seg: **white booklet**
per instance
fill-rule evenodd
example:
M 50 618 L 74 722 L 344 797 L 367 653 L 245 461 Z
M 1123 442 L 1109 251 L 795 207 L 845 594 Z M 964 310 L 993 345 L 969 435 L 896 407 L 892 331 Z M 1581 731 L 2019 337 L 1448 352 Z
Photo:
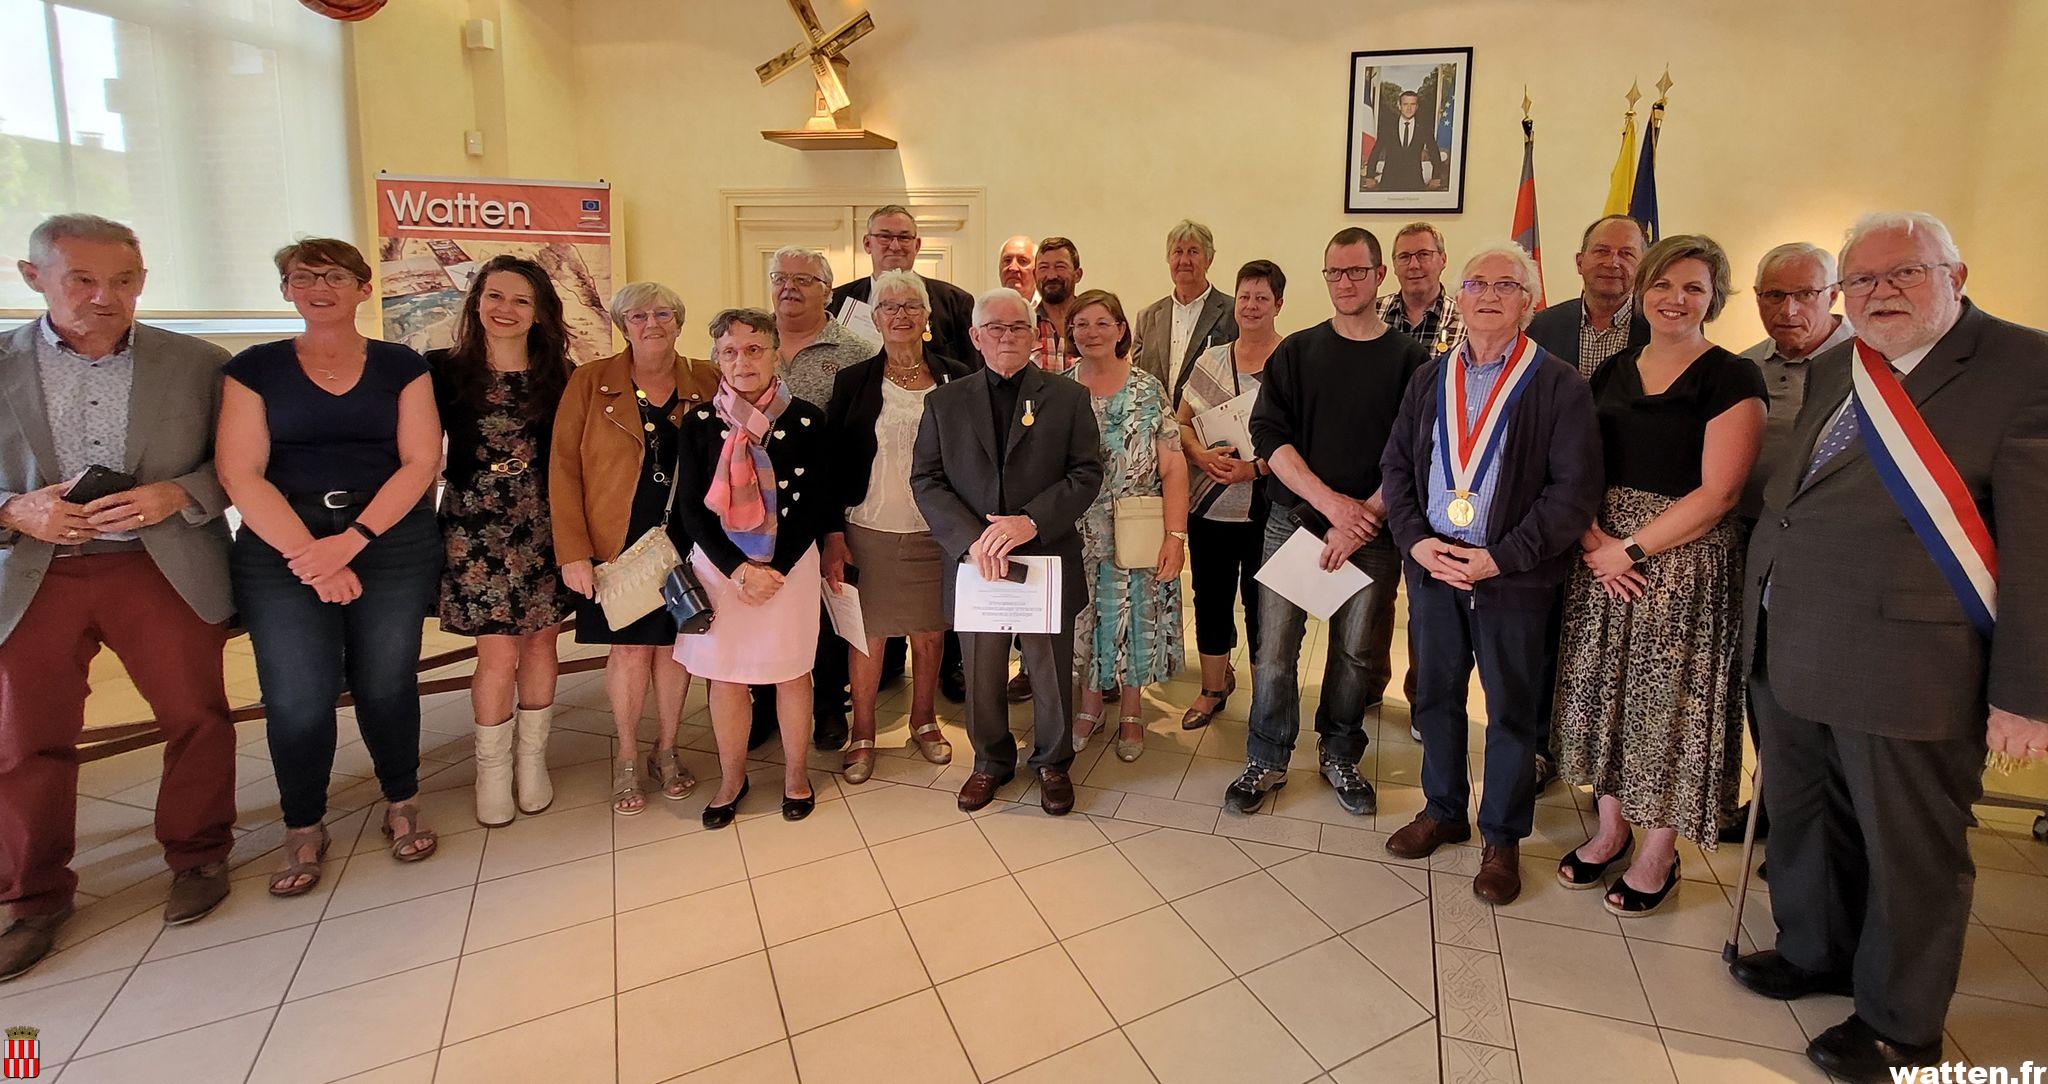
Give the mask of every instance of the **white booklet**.
M 853 583 L 844 583 L 836 593 L 830 583 L 822 583 L 822 593 L 825 606 L 833 631 L 864 655 L 870 654 L 858 589 Z
M 1255 580 L 1275 591 L 1306 612 L 1326 622 L 1349 599 L 1373 581 L 1366 573 L 1347 559 L 1336 572 L 1326 572 L 1318 565 L 1324 542 L 1305 529 L 1298 528 L 1257 572 Z
M 1048 634 L 1061 629 L 1061 559 L 1056 556 L 1012 556 L 1009 561 L 1022 565 L 1027 572 L 1023 582 L 984 580 L 975 562 L 965 561 L 956 566 L 954 630 L 960 632 Z
M 879 349 L 883 343 L 883 338 L 875 318 L 875 312 L 871 304 L 849 296 L 843 302 L 837 316 L 838 321 L 847 328 Z
M 1249 419 L 1260 389 L 1254 388 L 1212 409 L 1193 415 L 1191 421 L 1199 440 L 1205 448 L 1225 443 L 1236 449 L 1239 458 L 1249 462 L 1256 456 L 1249 428 Z

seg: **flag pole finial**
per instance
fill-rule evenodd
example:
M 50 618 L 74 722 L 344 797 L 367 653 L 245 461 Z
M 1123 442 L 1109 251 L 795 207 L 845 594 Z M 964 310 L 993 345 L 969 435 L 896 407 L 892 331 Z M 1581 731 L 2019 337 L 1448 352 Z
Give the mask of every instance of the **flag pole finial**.
M 1525 121 L 1531 119 L 1531 108 L 1533 104 L 1532 100 L 1529 95 L 1527 87 L 1525 83 L 1522 104 L 1522 108 Z
M 1628 104 L 1627 114 L 1632 117 L 1636 110 L 1636 104 L 1642 96 L 1639 89 L 1639 80 L 1632 80 L 1631 88 L 1625 97 Z
M 1675 85 L 1670 76 L 1667 64 L 1663 73 L 1655 85 L 1660 93 L 1656 104 L 1662 106 L 1668 97 L 1669 90 Z

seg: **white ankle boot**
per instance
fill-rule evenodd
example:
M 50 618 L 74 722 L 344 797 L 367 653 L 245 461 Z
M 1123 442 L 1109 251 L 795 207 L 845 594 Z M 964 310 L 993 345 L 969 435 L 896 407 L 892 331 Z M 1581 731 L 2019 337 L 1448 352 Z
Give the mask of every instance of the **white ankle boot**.
M 499 827 L 511 823 L 515 815 L 513 788 L 513 753 L 514 731 L 513 720 L 494 726 L 478 725 L 474 726 L 476 763 L 475 782 L 476 816 L 479 823 L 489 827 Z
M 517 736 L 515 753 L 517 786 L 517 804 L 521 811 L 530 814 L 542 812 L 552 804 L 554 794 L 546 763 L 547 747 L 554 707 L 550 706 L 534 709 L 518 709 L 516 718 Z

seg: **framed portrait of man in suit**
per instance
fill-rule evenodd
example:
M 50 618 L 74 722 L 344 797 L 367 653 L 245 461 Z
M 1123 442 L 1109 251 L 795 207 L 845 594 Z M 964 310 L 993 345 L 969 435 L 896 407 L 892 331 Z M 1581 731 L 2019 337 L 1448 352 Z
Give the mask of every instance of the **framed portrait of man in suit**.
M 1459 213 L 1462 208 L 1472 48 L 1352 52 L 1350 60 L 1345 207 L 1346 213 L 1392 213 L 1412 216 L 1418 212 Z

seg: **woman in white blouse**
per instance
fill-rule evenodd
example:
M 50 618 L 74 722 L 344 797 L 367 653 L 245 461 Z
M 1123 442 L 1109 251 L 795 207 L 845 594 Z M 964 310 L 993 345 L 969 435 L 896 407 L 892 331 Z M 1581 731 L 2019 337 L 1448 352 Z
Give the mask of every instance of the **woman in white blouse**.
M 846 531 L 826 536 L 823 573 L 830 591 L 850 582 L 858 591 L 867 644 L 848 651 L 854 710 L 843 763 L 846 781 L 857 785 L 872 776 L 875 756 L 876 710 L 884 641 L 897 635 L 910 638 L 913 687 L 911 710 L 912 745 L 931 763 L 948 764 L 952 750 L 936 719 L 935 704 L 943 636 L 949 622 L 941 604 L 942 577 L 949 569 L 913 498 L 909 482 L 913 448 L 930 390 L 973 371 L 967 364 L 926 351 L 930 305 L 927 287 L 914 273 L 898 270 L 878 274 L 871 299 L 884 343 L 881 354 L 837 373 L 827 414 L 836 452 L 837 490 L 846 509 Z

